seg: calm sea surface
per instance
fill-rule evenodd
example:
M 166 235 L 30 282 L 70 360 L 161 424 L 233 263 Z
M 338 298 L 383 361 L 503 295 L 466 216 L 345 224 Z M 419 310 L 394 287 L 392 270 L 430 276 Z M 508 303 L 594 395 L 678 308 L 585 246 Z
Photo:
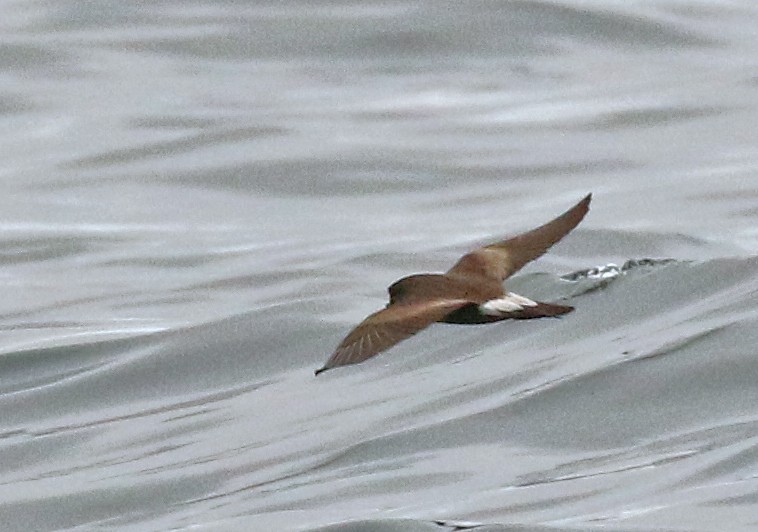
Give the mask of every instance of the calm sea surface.
M 324 2 L 0 0 L 0 503 L 2 530 L 237 531 L 257 530 L 451 531 L 459 524 L 505 531 L 754 531 L 758 525 L 758 7 L 754 1 L 641 0 Z M 510 281 L 509 288 L 529 297 L 570 301 L 577 311 L 560 320 L 505 322 L 485 327 L 434 326 L 377 358 L 313 377 L 349 328 L 386 302 L 386 286 L 404 274 L 444 270 L 472 246 L 539 225 L 590 192 L 594 194 L 591 213 L 573 234 Z

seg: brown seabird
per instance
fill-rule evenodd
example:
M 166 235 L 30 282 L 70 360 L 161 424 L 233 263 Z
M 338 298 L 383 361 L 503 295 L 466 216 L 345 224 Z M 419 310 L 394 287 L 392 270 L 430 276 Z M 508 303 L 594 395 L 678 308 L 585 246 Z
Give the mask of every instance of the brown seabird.
M 386 307 L 368 316 L 345 337 L 323 367 L 315 371 L 316 375 L 329 369 L 361 362 L 386 350 L 435 322 L 458 324 L 482 324 L 508 319 L 527 319 L 562 315 L 574 309 L 570 306 L 534 301 L 522 296 L 504 291 L 502 283 L 529 262 L 541 256 L 552 246 L 578 225 L 588 211 L 592 195 L 589 194 L 573 207 L 553 220 L 533 230 L 477 249 L 465 255 L 445 274 L 417 274 L 402 278 L 388 287 L 390 300 Z

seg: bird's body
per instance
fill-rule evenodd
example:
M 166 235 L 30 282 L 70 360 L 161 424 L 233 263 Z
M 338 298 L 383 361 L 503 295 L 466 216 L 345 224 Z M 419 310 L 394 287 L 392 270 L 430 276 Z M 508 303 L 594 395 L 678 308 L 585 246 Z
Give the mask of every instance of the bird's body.
M 574 309 L 570 306 L 539 302 L 505 291 L 501 282 L 528 263 L 540 256 L 576 226 L 588 211 L 591 193 L 562 215 L 535 229 L 519 235 L 475 250 L 465 255 L 445 274 L 417 274 L 402 278 L 388 287 L 390 300 L 386 307 L 370 315 L 354 328 L 340 344 L 324 366 L 316 371 L 316 375 L 330 368 L 361 362 L 389 348 L 435 322 L 459 324 L 478 324 L 511 319 L 526 319 L 562 315 Z
M 484 281 L 467 277 L 444 274 L 415 274 L 403 278 L 392 284 L 389 288 L 390 301 L 389 305 L 406 303 L 437 298 L 467 299 L 473 302 L 482 302 L 499 296 L 504 293 L 501 283 L 488 280 Z

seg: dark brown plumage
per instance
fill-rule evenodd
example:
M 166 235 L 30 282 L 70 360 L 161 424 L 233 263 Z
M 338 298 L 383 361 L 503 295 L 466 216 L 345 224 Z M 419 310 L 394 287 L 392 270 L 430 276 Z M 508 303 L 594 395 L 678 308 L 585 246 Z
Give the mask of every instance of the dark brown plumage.
M 315 371 L 316 375 L 328 369 L 361 362 L 391 347 L 435 322 L 462 324 L 486 323 L 508 319 L 526 319 L 560 315 L 571 311 L 574 307 L 533 301 L 519 295 L 505 292 L 501 283 L 528 263 L 539 257 L 575 227 L 588 212 L 591 198 L 590 193 L 576 205 L 550 222 L 530 231 L 477 249 L 465 255 L 445 274 L 417 274 L 400 279 L 389 287 L 390 301 L 386 307 L 368 316 L 346 336 L 323 367 Z

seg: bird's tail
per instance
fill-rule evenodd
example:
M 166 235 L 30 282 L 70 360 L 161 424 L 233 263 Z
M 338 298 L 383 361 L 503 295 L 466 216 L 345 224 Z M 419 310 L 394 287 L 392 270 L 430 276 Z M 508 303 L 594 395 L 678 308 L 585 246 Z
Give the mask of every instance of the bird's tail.
M 574 307 L 552 303 L 538 302 L 536 301 L 534 306 L 526 306 L 518 311 L 509 313 L 508 318 L 517 319 L 529 319 L 545 317 L 556 317 L 570 312 L 574 310 Z

